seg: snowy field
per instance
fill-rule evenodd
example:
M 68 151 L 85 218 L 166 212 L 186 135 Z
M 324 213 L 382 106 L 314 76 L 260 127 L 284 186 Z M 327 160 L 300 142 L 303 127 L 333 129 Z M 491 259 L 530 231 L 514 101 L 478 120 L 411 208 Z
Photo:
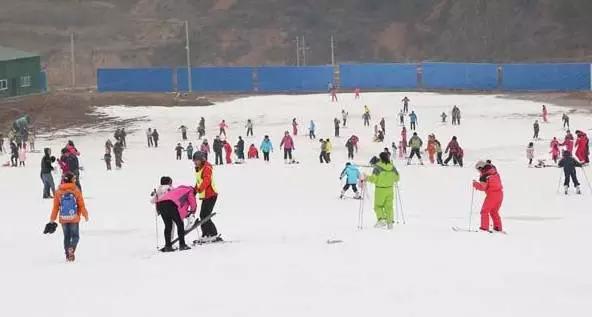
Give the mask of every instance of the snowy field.
M 558 194 L 559 168 L 528 169 L 525 150 L 532 136 L 532 123 L 540 115 L 540 103 L 479 95 L 444 95 L 428 93 L 367 93 L 357 102 L 352 95 L 341 94 L 339 104 L 331 103 L 327 95 L 249 97 L 206 107 L 184 108 L 132 107 L 113 106 L 99 111 L 123 118 L 146 116 L 150 121 L 131 126 L 123 170 L 106 172 L 102 159 L 105 140 L 113 135 L 94 132 L 73 139 L 82 154 L 80 161 L 85 168 L 81 180 L 91 221 L 81 224 L 81 237 L 75 264 L 64 263 L 61 228 L 51 236 L 41 234 L 50 213 L 51 201 L 42 199 L 42 184 L 39 178 L 40 154 L 30 154 L 26 168 L 0 168 L 3 219 L 0 242 L 3 257 L 0 263 L 0 316 L 9 316 L 422 316 L 590 316 L 592 293 L 592 255 L 589 244 L 592 240 L 592 197 L 582 170 L 578 170 L 584 196 Z M 154 207 L 149 203 L 149 195 L 163 174 L 171 176 L 176 184 L 194 184 L 193 162 L 175 160 L 174 146 L 180 141 L 179 125 L 191 127 L 190 140 L 199 145 L 195 131 L 200 116 L 205 117 L 210 144 L 222 118 L 230 125 L 229 139 L 234 146 L 239 135 L 245 137 L 245 120 L 253 119 L 255 136 L 244 141 L 258 145 L 267 133 L 276 147 L 269 165 L 260 160 L 214 168 L 219 195 L 214 221 L 223 237 L 235 243 L 194 247 L 191 251 L 163 254 L 156 252 Z M 371 198 L 365 201 L 365 229 L 357 230 L 359 200 L 337 199 L 343 183 L 338 179 L 347 157 L 344 142 L 353 132 L 361 137 L 360 149 L 355 161 L 362 163 L 401 137 L 397 115 L 405 94 L 411 99 L 410 109 L 419 115 L 418 132 L 426 145 L 429 133 L 435 133 L 444 146 L 455 134 L 465 151 L 465 168 L 395 164 L 401 173 L 400 189 L 407 224 L 396 225 L 393 231 L 375 229 Z M 451 226 L 467 226 L 470 207 L 472 179 L 479 177 L 473 166 L 478 159 L 491 159 L 498 168 L 506 191 L 501 213 L 508 235 L 451 231 Z M 563 139 L 560 115 L 568 109 L 550 105 L 550 123 L 541 125 L 541 141 L 536 144 L 536 156 L 549 159 L 549 140 L 554 136 Z M 281 136 L 295 116 L 300 124 L 300 134 L 295 140 L 297 165 L 284 165 L 279 146 Z M 318 164 L 319 143 L 304 136 L 311 118 L 317 125 L 317 138 L 330 137 L 334 146 L 331 165 Z M 445 110 L 448 114 L 455 103 L 462 109 L 462 126 L 441 125 L 439 115 Z M 571 128 L 591 132 L 590 114 L 582 110 L 571 113 Z M 341 138 L 333 138 L 333 117 L 339 117 L 342 108 L 351 114 Z M 387 123 L 385 144 L 371 142 L 373 127 L 383 116 Z M 149 127 L 156 127 L 162 135 L 158 149 L 147 148 L 144 131 Z M 56 155 L 68 139 L 39 140 L 36 148 L 50 147 Z M 473 211 L 473 228 L 477 227 L 483 193 L 476 193 Z M 371 107 L 372 127 L 362 127 L 363 104 Z M 158 219 L 160 246 L 162 242 L 162 222 Z M 344 243 L 328 244 L 326 240 L 340 240 Z

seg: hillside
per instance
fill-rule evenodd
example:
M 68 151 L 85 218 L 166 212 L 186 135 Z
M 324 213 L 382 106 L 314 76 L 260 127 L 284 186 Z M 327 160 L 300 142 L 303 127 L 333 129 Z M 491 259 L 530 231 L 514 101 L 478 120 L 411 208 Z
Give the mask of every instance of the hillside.
M 69 39 L 71 31 L 76 33 L 77 78 L 80 85 L 94 85 L 96 67 L 184 65 L 185 60 L 183 20 L 189 20 L 191 28 L 192 64 L 198 65 L 296 64 L 295 37 L 304 34 L 308 46 L 307 57 L 309 65 L 330 63 L 329 37 L 335 35 L 337 62 L 357 61 L 364 62 L 438 60 L 471 61 L 588 61 L 592 59 L 592 22 L 586 15 L 592 11 L 592 0 L 555 1 L 551 0 L 504 0 L 500 1 L 470 0 L 260 0 L 247 1 L 227 0 L 107 0 L 101 1 L 79 0 L 0 0 L 0 36 L 2 45 L 41 53 L 48 70 L 50 86 L 64 86 L 70 82 Z

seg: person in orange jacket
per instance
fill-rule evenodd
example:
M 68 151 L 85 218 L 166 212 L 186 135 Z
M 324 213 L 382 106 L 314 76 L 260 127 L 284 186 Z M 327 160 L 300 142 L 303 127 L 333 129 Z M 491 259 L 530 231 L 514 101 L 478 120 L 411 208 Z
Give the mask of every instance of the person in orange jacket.
M 493 166 L 490 162 L 478 161 L 475 166 L 475 167 L 480 173 L 479 181 L 473 181 L 473 186 L 476 190 L 485 192 L 486 196 L 481 211 L 481 221 L 480 230 L 486 231 L 490 231 L 489 223 L 490 217 L 493 221 L 493 231 L 503 232 L 502 223 L 499 213 L 503 200 L 503 188 L 501 179 L 494 165 Z
M 76 177 L 72 172 L 68 172 L 63 175 L 63 181 L 54 196 L 53 207 L 50 217 L 50 224 L 54 224 L 59 215 L 59 222 L 62 226 L 64 237 L 64 248 L 67 261 L 74 261 L 76 248 L 79 241 L 79 228 L 80 216 L 84 217 L 85 221 L 88 221 L 88 214 L 82 194 L 76 184 Z
M 428 136 L 428 139 L 426 151 L 428 152 L 429 162 L 430 160 L 431 164 L 434 164 L 435 160 L 436 146 L 435 140 L 435 136 L 432 134 Z

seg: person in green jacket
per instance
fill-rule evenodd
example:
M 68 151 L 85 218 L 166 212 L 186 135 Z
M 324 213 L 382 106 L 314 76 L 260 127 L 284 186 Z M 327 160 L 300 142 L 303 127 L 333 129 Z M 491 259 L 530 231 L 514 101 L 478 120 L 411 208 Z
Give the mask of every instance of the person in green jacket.
M 365 177 L 365 180 L 375 185 L 374 208 L 377 218 L 376 228 L 384 228 L 385 226 L 389 229 L 393 229 L 394 217 L 394 207 L 395 191 L 394 186 L 399 181 L 400 177 L 398 172 L 390 160 L 390 155 L 384 152 L 379 155 L 380 160 L 373 165 L 374 169 L 371 175 Z
M 423 163 L 420 152 L 421 147 L 423 144 L 423 142 L 416 132 L 414 132 L 413 135 L 409 141 L 408 145 L 411 149 L 411 153 L 408 160 L 407 165 L 411 165 L 411 161 L 414 156 L 417 156 L 419 160 L 421 165 L 423 165 Z

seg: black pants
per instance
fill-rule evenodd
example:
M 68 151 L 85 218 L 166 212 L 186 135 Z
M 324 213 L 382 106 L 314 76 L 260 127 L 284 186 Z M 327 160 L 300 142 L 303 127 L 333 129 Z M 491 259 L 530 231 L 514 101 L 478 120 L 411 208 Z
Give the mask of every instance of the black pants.
M 210 215 L 213 211 L 213 209 L 217 200 L 217 195 L 203 200 L 202 201 L 199 218 L 202 219 Z M 215 225 L 211 219 L 201 225 L 202 237 L 209 237 L 218 235 L 217 229 Z
M 182 132 L 182 138 L 183 140 L 187 140 L 187 133 L 186 132 Z
M 198 132 L 198 139 L 201 139 L 204 135 L 205 137 L 205 130 L 201 129 L 199 129 Z
M 536 130 L 535 128 L 534 132 L 533 139 L 538 139 L 539 137 L 539 130 Z
M 370 126 L 370 124 L 369 119 L 365 117 L 364 120 L 364 126 Z
M 571 169 L 564 169 L 564 174 L 565 178 L 564 182 L 564 186 L 568 186 L 569 188 L 569 181 L 571 177 L 571 179 L 575 187 L 577 187 L 581 184 L 578 182 L 576 170 L 577 169 L 573 168 Z
M 76 181 L 75 183 L 81 192 L 82 192 L 82 189 L 80 181 L 80 171 L 78 170 L 73 171 L 72 172 L 76 177 Z
M 566 125 L 568 129 L 569 127 L 569 120 L 564 120 L 563 122 L 563 126 L 565 129 Z
M 241 160 L 242 160 L 246 159 L 244 157 L 244 151 L 237 151 L 236 154 L 237 154 L 237 158 Z
M 224 128 L 220 128 L 219 133 L 219 135 L 225 134 L 224 135 L 226 138 L 226 133 Z
M 403 125 L 404 123 L 404 117 L 400 117 L 400 124 Z
M 269 162 L 269 154 L 271 153 L 267 152 L 263 152 L 264 161 L 265 161 Z
M 106 154 L 105 153 L 104 158 L 106 164 L 106 168 L 107 170 L 111 170 L 111 156 L 110 154 Z
M 346 126 L 347 119 L 345 117 L 343 120 L 343 127 L 347 127 Z
M 335 137 L 339 137 L 340 131 L 339 127 L 335 127 Z
M 414 156 L 414 155 L 418 157 L 421 161 L 421 157 L 420 150 L 419 148 L 412 148 L 411 151 L 411 155 L 410 153 L 409 160 L 411 160 Z
M 224 162 L 222 156 L 222 151 L 215 151 L 215 164 L 218 165 L 224 164 Z
M 407 113 L 408 111 L 408 104 L 404 104 L 403 111 L 403 112 Z
M 152 147 L 154 144 L 153 140 L 151 136 L 149 136 L 147 137 L 148 147 Z
M 115 160 L 116 168 L 121 168 L 122 166 L 123 161 L 122 159 L 122 155 L 120 154 L 115 154 Z
M 309 138 L 312 139 L 316 139 L 316 136 L 314 130 L 309 130 Z
M 347 184 L 343 187 L 343 191 L 346 192 L 350 187 L 351 186 L 352 190 L 353 188 L 354 193 L 358 193 L 357 185 L 355 184 Z
M 454 165 L 458 164 L 462 167 L 463 166 L 462 159 L 462 158 L 457 155 L 453 155 L 451 152 L 448 157 L 444 162 L 444 164 L 448 164 L 448 163 L 452 158 Z
M 348 149 L 348 159 L 354 159 L 354 152 L 353 147 L 352 149 Z
M 158 147 L 158 138 L 154 138 L 153 141 L 154 139 L 154 147 Z
M 329 162 L 327 158 L 326 153 L 325 151 L 322 151 L 319 156 L 320 163 L 326 163 L 324 162 L 328 163 Z
M 416 130 L 416 122 L 411 122 L 410 125 L 410 129 L 412 130 Z
M 176 155 L 176 160 L 181 160 L 182 159 L 182 155 L 181 152 L 177 152 Z
M 179 243 L 181 246 L 186 245 L 185 240 L 185 234 L 183 221 L 180 217 L 176 204 L 171 201 L 167 200 L 156 203 L 156 207 L 163 220 L 165 227 L 164 231 L 165 245 L 170 247 L 172 246 L 171 239 L 172 226 L 174 221 L 177 228 L 177 234 L 179 238 Z
M 247 131 L 246 135 L 248 136 L 250 136 L 248 135 L 253 136 L 253 130 L 252 128 L 248 128 Z
M 284 160 L 288 159 L 288 157 L 291 161 L 293 159 L 292 156 L 292 149 L 284 149 Z
M 438 164 L 442 165 L 443 163 L 442 156 L 442 152 L 438 152 L 437 155 L 437 164 Z
M 14 167 L 18 166 L 18 155 L 12 155 L 11 158 L 11 165 Z

